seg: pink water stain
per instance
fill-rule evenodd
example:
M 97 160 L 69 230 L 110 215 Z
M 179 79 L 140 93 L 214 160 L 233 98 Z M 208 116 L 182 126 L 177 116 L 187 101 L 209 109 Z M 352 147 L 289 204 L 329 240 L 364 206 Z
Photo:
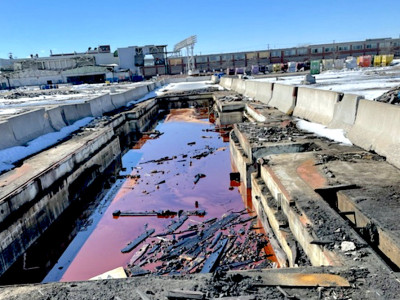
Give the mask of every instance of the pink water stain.
M 155 228 L 155 234 L 163 232 L 171 222 L 172 218 L 142 217 L 125 217 L 113 218 L 112 212 L 116 210 L 127 211 L 189 210 L 204 209 L 208 214 L 204 217 L 191 216 L 180 229 L 184 230 L 191 224 L 195 224 L 211 217 L 219 217 L 230 211 L 241 211 L 244 207 L 242 199 L 237 189 L 229 190 L 230 182 L 229 173 L 231 172 L 229 147 L 220 137 L 218 132 L 205 132 L 204 129 L 212 129 L 214 125 L 203 122 L 177 121 L 172 120 L 166 123 L 160 123 L 156 129 L 165 133 L 157 139 L 146 141 L 142 148 L 130 151 L 140 151 L 143 155 L 137 167 L 132 170 L 132 174 L 142 176 L 137 182 L 130 180 L 126 182 L 111 203 L 108 209 L 65 272 L 61 281 L 69 281 L 86 280 L 92 277 L 121 266 L 125 267 L 134 253 L 141 248 L 141 244 L 131 252 L 123 254 L 120 250 L 145 231 L 145 223 L 148 229 Z M 206 147 L 222 149 L 200 159 L 192 159 L 189 157 L 207 150 Z M 166 156 L 170 157 L 177 156 L 172 160 L 165 161 L 161 164 L 153 163 L 142 163 L 151 160 L 159 159 Z M 195 176 L 199 173 L 207 175 L 194 185 Z M 152 237 L 143 243 L 154 242 L 158 240 Z M 156 264 L 150 264 L 145 268 L 152 268 Z M 165 179 L 165 183 L 159 184 L 157 189 L 157 184 Z M 195 141 L 194 145 L 187 144 Z M 196 200 L 199 207 L 195 207 Z M 222 147 L 227 147 L 224 152 Z

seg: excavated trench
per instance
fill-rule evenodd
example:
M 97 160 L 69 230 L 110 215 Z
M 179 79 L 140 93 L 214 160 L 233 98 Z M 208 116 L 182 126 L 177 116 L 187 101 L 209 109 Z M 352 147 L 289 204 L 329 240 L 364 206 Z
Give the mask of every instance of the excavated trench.
M 205 272 L 210 257 L 222 249 L 223 256 L 218 256 L 218 264 L 232 270 L 275 267 L 279 265 L 261 223 L 257 218 L 248 193 L 239 194 L 243 187 L 235 177 L 235 166 L 231 164 L 229 145 L 229 126 L 216 126 L 213 115 L 203 101 L 197 108 L 170 109 L 191 105 L 186 100 L 183 105 L 176 102 L 168 107 L 161 104 L 159 108 L 169 112 L 161 119 L 154 120 L 148 130 L 142 134 L 140 139 L 133 137 L 136 141 L 123 150 L 122 163 L 118 160 L 103 174 L 97 174 L 93 184 L 86 188 L 84 182 L 74 182 L 81 201 L 74 202 L 57 220 L 0 279 L 3 284 L 85 280 L 121 266 L 129 276 L 151 273 L 160 275 Z M 128 253 L 123 253 L 122 249 L 142 234 L 154 230 L 153 234 Z M 139 255 L 142 250 L 146 253 L 133 263 L 131 258 Z M 180 248 L 182 241 L 194 246 Z M 232 220 L 224 223 L 226 217 Z M 112 175 L 119 169 L 117 176 Z M 170 255 L 175 252 L 180 255 Z

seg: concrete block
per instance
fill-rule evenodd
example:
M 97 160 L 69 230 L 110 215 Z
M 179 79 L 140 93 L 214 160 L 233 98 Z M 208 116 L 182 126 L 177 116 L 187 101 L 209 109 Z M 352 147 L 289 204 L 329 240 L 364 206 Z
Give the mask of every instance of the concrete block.
M 256 95 L 256 91 L 257 83 L 256 81 L 251 81 L 247 80 L 246 82 L 245 80 L 245 88 L 244 95 L 250 98 L 255 99 Z
M 399 168 L 400 166 L 400 136 L 399 132 L 400 124 L 400 108 L 399 106 L 367 100 L 360 100 L 357 111 L 356 119 L 355 123 L 349 132 L 348 137 L 352 143 L 365 149 L 374 151 L 380 155 L 385 156 L 388 162 Z
M 62 107 L 58 106 L 57 107 L 49 108 L 50 109 L 46 110 L 47 118 L 49 119 L 50 125 L 54 130 L 55 131 L 59 131 L 59 130 L 67 125 L 65 121 L 65 116 L 63 115 L 63 111 Z
M 19 146 L 44 134 L 54 131 L 50 124 L 49 119 L 45 117 L 46 115 L 45 109 L 37 109 L 24 113 L 20 114 L 8 119 L 8 122 L 13 131 L 15 139 L 16 139 Z
M 220 82 L 220 78 L 218 76 L 214 75 L 212 75 L 211 78 L 211 82 L 217 84 Z
M 7 121 L 4 121 L 0 122 L 0 130 L 1 134 L 0 145 L 0 149 L 3 149 L 18 145 L 18 144 L 17 140 L 16 140 L 12 129 L 10 125 Z
M 269 106 L 277 108 L 280 111 L 286 114 L 291 115 L 296 105 L 297 90 L 296 86 L 280 84 L 274 84 L 271 100 L 268 103 Z
M 112 111 L 116 108 L 113 103 L 110 94 L 106 94 L 101 96 L 93 98 L 85 102 L 89 103 L 92 114 L 92 116 L 97 117 L 101 117 L 104 113 Z
M 111 94 L 111 100 L 114 107 L 118 109 L 119 108 L 125 106 L 127 102 L 126 97 L 128 93 L 129 95 L 129 91 L 125 91 L 121 93 Z
M 239 79 L 239 81 L 237 83 L 237 87 L 236 92 L 240 94 L 244 95 L 245 91 L 245 87 L 246 81 L 241 79 Z
M 232 79 L 231 90 L 232 90 L 237 92 L 238 90 L 238 85 L 241 80 L 242 79 L 234 78 Z
M 220 80 L 220 85 L 225 88 L 227 89 L 231 89 L 233 78 L 224 76 Z
M 126 103 L 130 102 L 131 101 L 137 100 L 145 96 L 148 92 L 147 86 L 138 86 L 140 87 L 136 87 L 133 89 L 129 90 L 127 94 L 125 94 L 126 99 Z
M 273 91 L 274 83 L 264 82 L 257 82 L 256 85 L 256 91 L 255 100 L 259 101 L 265 104 L 268 104 L 272 96 Z
M 68 125 L 70 125 L 77 121 L 86 117 L 91 117 L 92 115 L 91 107 L 90 103 L 85 102 L 85 103 L 66 105 L 62 106 L 63 111 L 65 116 L 65 120 Z
M 338 92 L 316 89 L 309 88 L 305 87 L 298 87 L 296 106 L 293 113 L 294 116 L 314 122 L 319 124 L 328 125 L 333 119 L 336 104 L 339 102 L 340 96 Z
M 328 128 L 339 128 L 344 129 L 347 133 L 351 128 L 354 123 L 356 118 L 357 109 L 359 101 L 362 97 L 358 95 L 352 94 L 344 94 L 344 95 L 341 101 L 335 104 L 333 120 L 329 123 Z

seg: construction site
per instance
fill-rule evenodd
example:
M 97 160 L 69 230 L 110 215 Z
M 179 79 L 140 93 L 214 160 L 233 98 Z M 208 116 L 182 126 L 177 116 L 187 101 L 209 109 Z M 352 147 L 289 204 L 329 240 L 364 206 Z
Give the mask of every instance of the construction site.
M 175 45 L 174 54 L 186 48 L 187 57 L 167 57 L 166 45 L 120 48 L 116 57 L 107 45 L 82 53 L 55 55 L 42 60 L 32 55 L 31 59 L 1 61 L 0 124 L 0 299 L 232 299 L 398 299 L 400 288 L 400 229 L 397 218 L 400 211 L 400 157 L 397 150 L 400 146 L 400 61 L 398 57 L 398 40 L 384 39 L 350 43 L 325 51 L 325 46 L 309 46 L 306 58 L 283 58 L 297 53 L 282 48 L 279 62 L 273 59 L 272 51 L 267 55 L 257 53 L 252 62 L 246 53 L 244 66 L 235 64 L 236 53 L 229 64 L 223 64 L 223 54 L 219 55 L 220 67 L 200 66 L 193 52 L 197 37 L 192 36 Z M 365 43 L 373 43 L 375 48 L 367 47 Z

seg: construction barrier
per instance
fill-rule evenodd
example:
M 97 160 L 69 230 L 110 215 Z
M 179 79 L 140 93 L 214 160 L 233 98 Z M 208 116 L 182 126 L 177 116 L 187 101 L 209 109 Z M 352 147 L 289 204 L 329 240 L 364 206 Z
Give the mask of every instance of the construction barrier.
M 239 80 L 237 84 L 237 87 L 236 92 L 240 94 L 244 95 L 245 91 L 245 82 L 247 81 L 240 79 Z
M 369 151 L 372 150 L 381 155 L 386 157 L 387 161 L 400 169 L 400 137 L 399 133 L 400 123 L 400 107 L 395 105 L 368 100 L 360 100 L 357 111 L 356 120 L 354 125 L 349 132 L 348 137 L 352 143 Z
M 54 131 L 50 124 L 50 123 L 46 115 L 45 109 L 42 108 L 23 113 L 13 117 L 6 119 L 12 129 L 15 138 L 19 143 L 19 145 L 23 144 L 31 140 L 36 138 L 41 135 Z
M 257 83 L 256 81 L 252 81 L 246 80 L 245 83 L 245 90 L 244 94 L 245 96 L 250 98 L 255 99 L 256 95 L 256 87 Z
M 7 121 L 1 121 L 0 124 L 1 139 L 0 140 L 0 149 L 3 149 L 19 145 L 20 143 L 16 140 L 12 129 L 10 125 Z
M 295 86 L 290 85 L 278 84 L 275 83 L 273 88 L 272 97 L 268 104 L 269 106 L 277 108 L 280 111 L 286 114 L 291 115 L 296 105 L 297 89 L 299 89 Z
M 351 128 L 355 121 L 357 109 L 359 101 L 363 96 L 352 94 L 344 94 L 344 95 L 341 101 L 335 104 L 334 113 L 332 121 L 328 125 L 329 128 L 339 128 L 344 129 L 347 133 Z
M 85 103 L 74 104 L 68 105 L 63 105 L 62 107 L 67 125 L 71 125 L 75 122 L 86 117 L 91 117 L 92 115 L 91 106 L 89 103 L 85 102 Z
M 232 83 L 233 78 L 224 76 L 222 77 L 221 77 L 220 81 L 220 85 L 225 88 L 227 89 L 231 89 Z
M 111 100 L 114 107 L 117 108 L 117 109 L 126 105 L 126 97 L 129 92 L 129 89 L 128 91 L 120 92 L 122 93 L 111 94 Z
M 238 89 L 238 85 L 241 80 L 242 79 L 235 78 L 233 80 L 232 78 L 231 90 L 236 91 L 236 93 Z
M 324 90 L 308 88 L 306 87 L 298 87 L 296 106 L 293 113 L 294 116 L 325 125 L 328 125 L 333 119 L 335 108 L 336 103 L 338 103 L 340 99 L 340 94 L 336 92 Z
M 274 83 L 266 82 L 256 82 L 256 91 L 255 100 L 259 101 L 265 104 L 268 104 L 272 96 L 273 89 L 274 85 Z
M 54 131 L 59 131 L 59 130 L 67 125 L 64 118 L 62 106 L 55 106 L 57 107 L 49 108 L 50 109 L 46 110 L 46 114 L 50 124 Z
M 104 113 L 112 111 L 117 108 L 113 104 L 110 94 L 105 94 L 86 101 L 84 102 L 89 103 L 93 118 L 94 117 L 99 117 L 103 115 Z

